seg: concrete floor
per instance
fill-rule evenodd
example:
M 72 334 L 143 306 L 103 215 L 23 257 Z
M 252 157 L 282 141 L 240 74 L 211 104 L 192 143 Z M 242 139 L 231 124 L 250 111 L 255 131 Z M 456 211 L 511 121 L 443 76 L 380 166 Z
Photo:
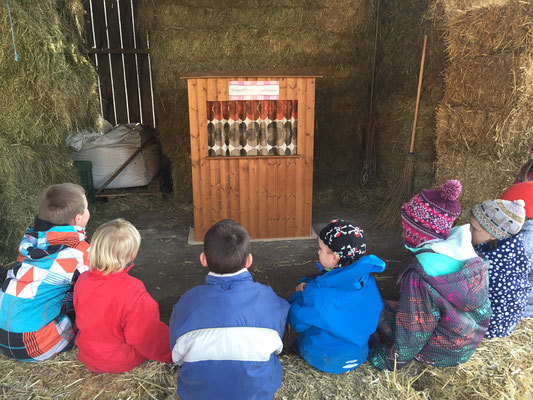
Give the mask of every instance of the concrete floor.
M 188 234 L 192 218 L 190 211 L 162 212 L 158 210 L 136 210 L 124 212 L 113 217 L 122 217 L 132 222 L 140 231 L 142 238 L 141 249 L 130 274 L 142 280 L 148 291 L 160 306 L 161 320 L 168 322 L 174 305 L 182 294 L 192 287 L 204 283 L 207 270 L 200 265 L 199 256 L 203 249 L 202 245 L 187 245 Z M 318 247 L 315 239 L 305 240 L 252 242 L 252 251 L 254 262 L 250 270 L 256 281 L 271 286 L 277 294 L 287 299 L 292 293 L 298 280 L 303 276 L 317 272 L 315 265 Z M 369 254 L 375 254 L 387 263 L 386 271 L 375 277 L 382 296 L 387 299 L 397 299 L 398 290 L 395 284 L 407 258 L 407 254 L 402 248 L 400 235 L 396 233 L 376 233 L 367 228 L 374 216 L 351 210 L 321 206 L 314 206 L 313 211 L 313 227 L 316 233 L 333 218 L 345 219 L 359 225 L 366 231 L 367 248 Z

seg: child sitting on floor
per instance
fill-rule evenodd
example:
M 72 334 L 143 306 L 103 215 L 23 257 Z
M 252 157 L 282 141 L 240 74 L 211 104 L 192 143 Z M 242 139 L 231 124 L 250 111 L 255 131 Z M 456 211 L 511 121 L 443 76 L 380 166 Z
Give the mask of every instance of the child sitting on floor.
M 78 357 L 91 371 L 99 373 L 121 373 L 129 370 L 149 359 L 170 363 L 171 355 L 168 346 L 169 331 L 167 326 L 160 321 L 158 305 L 147 292 L 142 282 L 128 274 L 139 248 L 141 239 L 138 230 L 130 223 L 122 219 L 116 219 L 100 226 L 93 235 L 90 254 L 90 271 L 80 276 L 74 291 L 74 304 L 79 332 L 75 342 L 79 349 Z
M 230 218 L 214 224 L 206 233 L 204 239 L 204 251 L 200 256 L 201 265 L 209 269 L 205 285 L 198 286 L 186 292 L 174 307 L 170 323 L 170 343 L 173 361 L 180 366 L 177 383 L 177 392 L 181 400 L 196 399 L 229 399 L 234 400 L 271 399 L 282 384 L 282 367 L 277 356 L 283 348 L 282 340 L 289 306 L 285 300 L 277 296 L 271 288 L 255 282 L 248 270 L 252 263 L 249 233 Z
M 379 369 L 400 369 L 414 359 L 439 367 L 455 366 L 469 359 L 485 335 L 491 314 L 485 262 L 474 253 L 468 224 L 451 230 L 452 223 L 460 215 L 461 207 L 456 200 L 461 191 L 461 184 L 455 180 L 450 180 L 436 190 L 424 190 L 402 206 L 401 213 L 404 243 L 413 256 L 399 278 L 400 297 L 398 302 L 387 302 L 378 327 L 380 343 L 370 351 L 369 360 Z
M 88 253 L 89 245 L 86 241 L 85 228 L 90 216 L 84 190 L 81 186 L 71 183 L 51 185 L 41 193 L 39 200 L 39 209 L 32 228 L 27 229 L 19 246 L 19 256 L 14 266 L 8 272 L 0 293 L 0 353 L 12 358 L 24 361 L 37 361 L 47 359 L 62 351 L 70 350 L 73 346 L 75 336 L 74 311 L 72 305 L 72 287 L 80 274 L 88 270 Z
M 533 181 L 529 181 L 527 182 L 518 183 L 513 185 L 502 194 L 501 199 L 511 201 L 515 201 L 521 199 L 525 201 L 526 220 L 522 227 L 522 233 L 524 241 L 524 248 L 529 261 L 533 263 Z M 529 286 L 529 293 L 525 310 L 523 316 L 525 318 L 533 318 L 533 265 L 528 276 Z
M 531 263 L 525 252 L 523 235 L 520 231 L 525 220 L 524 200 L 518 200 L 514 202 L 505 200 L 490 200 L 472 207 L 470 222 L 472 229 L 472 243 L 475 247 L 475 251 L 489 263 L 488 271 L 489 281 L 489 296 L 493 313 L 486 336 L 488 338 L 508 336 L 512 333 L 522 316 L 527 303 L 527 298 L 530 288 L 528 278 L 531 268 Z
M 385 263 L 374 255 L 365 256 L 366 246 L 363 232 L 359 227 L 342 220 L 334 220 L 321 230 L 318 241 L 319 249 L 318 253 L 320 261 L 317 265 L 322 274 L 313 279 L 302 279 L 290 299 L 291 305 L 288 320 L 291 327 L 299 333 L 297 343 L 300 354 L 310 365 L 324 372 L 340 374 L 356 368 L 365 362 L 368 354 L 368 339 L 376 330 L 380 313 L 383 307 L 380 294 L 374 279 L 369 274 L 384 271 Z

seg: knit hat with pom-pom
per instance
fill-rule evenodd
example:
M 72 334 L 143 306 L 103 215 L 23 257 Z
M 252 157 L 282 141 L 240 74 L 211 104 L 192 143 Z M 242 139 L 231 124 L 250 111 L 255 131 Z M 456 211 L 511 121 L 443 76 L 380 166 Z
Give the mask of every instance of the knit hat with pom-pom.
M 501 240 L 512 236 L 516 234 L 521 230 L 525 220 L 526 215 L 525 206 L 525 202 L 521 199 L 512 201 L 498 199 L 496 200 L 490 200 L 480 204 L 476 205 L 472 209 L 472 214 L 484 229 L 497 239 Z
M 449 180 L 436 190 L 424 189 L 418 194 L 414 196 L 411 200 L 403 205 L 401 211 L 401 217 L 403 229 L 404 243 L 411 247 L 415 247 L 424 242 L 434 239 L 444 239 L 448 237 L 451 228 L 454 221 L 461 214 L 461 207 L 457 199 L 461 192 L 462 188 L 461 183 L 457 180 Z

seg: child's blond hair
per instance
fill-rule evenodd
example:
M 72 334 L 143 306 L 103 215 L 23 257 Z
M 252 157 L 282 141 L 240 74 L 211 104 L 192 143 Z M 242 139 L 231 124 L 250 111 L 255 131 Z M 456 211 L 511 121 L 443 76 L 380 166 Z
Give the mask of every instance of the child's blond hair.
M 138 252 L 141 240 L 138 230 L 129 222 L 121 218 L 107 222 L 98 227 L 93 236 L 91 242 L 89 254 L 90 270 L 96 269 L 106 275 L 110 273 L 118 272 L 128 266 L 135 258 Z
M 84 189 L 80 185 L 73 183 L 64 183 L 50 186 L 43 190 L 39 198 L 39 206 L 38 217 L 42 220 L 58 225 L 71 225 L 76 216 L 84 213 L 87 206 L 87 202 Z

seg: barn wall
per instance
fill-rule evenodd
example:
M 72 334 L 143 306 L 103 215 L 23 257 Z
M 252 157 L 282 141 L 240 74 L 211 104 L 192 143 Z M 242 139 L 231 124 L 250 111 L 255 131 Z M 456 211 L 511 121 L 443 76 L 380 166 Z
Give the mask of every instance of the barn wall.
M 400 178 L 409 148 L 414 116 L 418 80 L 423 44 L 424 34 L 428 35 L 428 39 L 414 150 L 415 167 L 414 172 L 414 191 L 433 186 L 434 180 L 436 108 L 443 95 L 443 81 L 442 72 L 446 66 L 445 52 L 442 34 L 442 10 L 434 0 L 407 0 L 391 2 L 382 0 L 381 25 L 378 46 L 378 65 L 376 83 L 376 143 L 378 178 L 382 187 L 386 189 L 392 187 Z
M 200 1 L 141 0 L 139 22 L 150 35 L 150 39 L 158 113 L 158 124 L 164 151 L 171 161 L 173 179 L 176 195 L 186 199 L 191 196 L 190 148 L 188 126 L 186 82 L 180 80 L 180 76 L 188 71 L 263 70 L 290 69 L 316 72 L 323 75 L 316 83 L 315 187 L 335 186 L 338 181 L 356 185 L 358 173 L 362 164 L 362 136 L 366 124 L 373 44 L 374 18 L 373 2 L 361 0 L 323 0 L 219 1 Z

